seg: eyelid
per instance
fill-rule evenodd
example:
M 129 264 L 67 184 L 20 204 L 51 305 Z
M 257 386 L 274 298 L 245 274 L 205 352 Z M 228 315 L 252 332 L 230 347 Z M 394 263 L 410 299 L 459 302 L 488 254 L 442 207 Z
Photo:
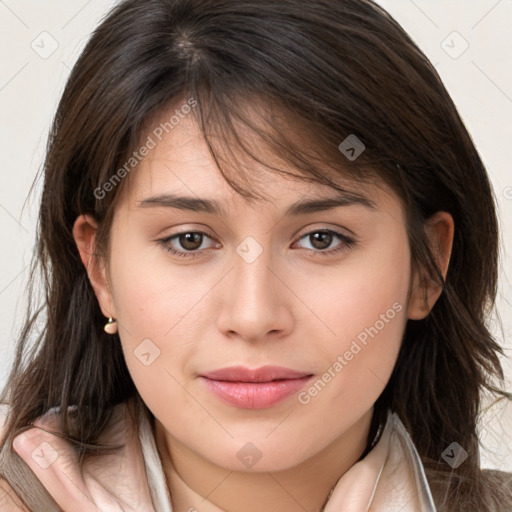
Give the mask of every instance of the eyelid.
M 194 234 L 200 234 L 210 239 L 215 242 L 219 243 L 211 234 L 204 230 L 200 229 L 186 229 L 183 230 L 157 240 L 157 241 L 161 243 L 166 244 L 173 240 L 177 238 L 181 235 L 193 233 Z M 190 254 L 199 254 L 200 251 L 182 251 Z M 201 250 L 204 251 L 205 249 Z
M 297 239 L 303 238 L 304 236 L 312 233 L 326 231 L 336 233 L 340 235 L 352 238 L 356 241 L 359 239 L 355 232 L 343 226 L 334 225 L 330 225 L 325 223 L 320 223 L 312 227 L 308 226 L 305 231 L 300 230 L 293 236 Z

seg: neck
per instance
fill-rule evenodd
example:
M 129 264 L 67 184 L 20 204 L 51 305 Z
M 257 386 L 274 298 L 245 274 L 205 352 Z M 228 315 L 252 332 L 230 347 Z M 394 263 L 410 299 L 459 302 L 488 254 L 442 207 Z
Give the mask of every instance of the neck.
M 192 510 L 191 495 L 200 499 L 200 512 L 281 512 L 285 510 L 290 512 L 321 511 L 329 493 L 343 475 L 363 454 L 367 446 L 373 410 L 372 408 L 349 429 L 312 457 L 289 469 L 273 472 L 243 472 L 231 471 L 204 459 L 168 433 L 160 422 L 155 419 L 155 427 L 156 439 L 172 500 L 173 512 L 187 512 Z

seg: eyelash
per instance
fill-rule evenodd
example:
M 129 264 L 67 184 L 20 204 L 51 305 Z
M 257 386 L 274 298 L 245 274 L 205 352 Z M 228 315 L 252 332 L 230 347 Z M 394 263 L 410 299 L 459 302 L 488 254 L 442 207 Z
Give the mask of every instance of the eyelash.
M 314 257 L 319 256 L 330 256 L 336 254 L 353 246 L 356 242 L 356 240 L 342 233 L 328 229 L 319 229 L 308 232 L 299 238 L 299 241 L 315 233 L 325 233 L 332 234 L 342 242 L 336 249 L 326 250 L 321 250 L 305 249 L 311 252 Z M 196 231 L 184 231 L 157 241 L 164 246 L 165 250 L 174 255 L 187 258 L 194 258 L 201 251 L 179 251 L 170 246 L 169 243 L 180 236 L 186 234 L 199 234 L 211 238 L 206 232 L 198 230 Z

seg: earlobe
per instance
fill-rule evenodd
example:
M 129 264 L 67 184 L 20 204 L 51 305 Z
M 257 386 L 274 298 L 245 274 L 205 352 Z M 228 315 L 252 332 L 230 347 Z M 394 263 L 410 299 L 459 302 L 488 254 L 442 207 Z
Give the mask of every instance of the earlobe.
M 75 222 L 73 229 L 73 236 L 82 262 L 86 270 L 103 314 L 108 318 L 116 316 L 111 291 L 106 276 L 106 266 L 103 258 L 95 254 L 96 240 L 96 236 L 98 224 L 92 216 L 86 214 L 78 217 Z
M 446 279 L 452 251 L 454 232 L 454 222 L 452 216 L 446 212 L 438 212 L 427 220 L 425 228 L 429 242 L 430 249 L 444 280 Z M 442 284 L 428 276 L 420 278 L 417 271 L 413 281 L 409 305 L 408 318 L 414 320 L 420 320 L 425 318 L 429 313 L 435 304 L 442 292 L 443 288 Z

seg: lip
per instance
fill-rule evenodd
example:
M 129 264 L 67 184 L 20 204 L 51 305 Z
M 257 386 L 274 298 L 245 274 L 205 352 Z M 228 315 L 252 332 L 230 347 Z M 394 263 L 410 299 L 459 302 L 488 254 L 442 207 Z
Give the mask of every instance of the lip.
M 226 402 L 237 407 L 247 409 L 263 409 L 268 408 L 284 400 L 291 395 L 299 391 L 314 375 L 282 367 L 276 366 L 265 366 L 255 369 L 251 369 L 240 366 L 234 366 L 201 374 L 200 377 L 210 391 Z

